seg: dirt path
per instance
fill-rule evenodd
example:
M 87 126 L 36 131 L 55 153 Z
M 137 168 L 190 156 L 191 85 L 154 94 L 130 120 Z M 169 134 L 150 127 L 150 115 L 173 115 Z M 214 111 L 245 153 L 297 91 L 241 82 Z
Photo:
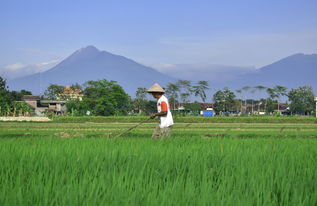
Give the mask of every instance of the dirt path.
M 47 117 L 0 117 L 0 121 L 36 121 L 45 122 L 50 121 L 52 120 Z

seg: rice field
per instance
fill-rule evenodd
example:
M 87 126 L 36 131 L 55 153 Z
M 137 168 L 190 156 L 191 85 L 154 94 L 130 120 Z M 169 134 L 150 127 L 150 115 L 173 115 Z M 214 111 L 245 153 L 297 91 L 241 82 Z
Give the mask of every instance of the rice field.
M 0 205 L 247 205 L 317 205 L 317 124 L 313 122 L 309 123 L 292 122 L 276 123 L 214 122 L 216 123 L 188 121 L 175 124 L 171 138 L 164 140 L 149 139 L 156 123 L 152 122 L 142 125 L 124 136 L 117 139 L 109 138 L 134 125 L 135 122 L 123 121 L 93 122 L 59 121 L 43 123 L 25 122 L 0 122 Z

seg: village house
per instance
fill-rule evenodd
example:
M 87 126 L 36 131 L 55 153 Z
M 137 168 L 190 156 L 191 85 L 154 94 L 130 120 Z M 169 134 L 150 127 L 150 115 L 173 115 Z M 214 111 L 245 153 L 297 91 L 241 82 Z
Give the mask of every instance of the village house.
M 23 97 L 23 101 L 30 106 L 33 110 L 36 116 L 43 116 L 44 111 L 45 112 L 48 112 L 61 115 L 62 114 L 66 113 L 66 101 L 54 100 L 42 100 L 41 101 L 40 96 L 34 95 L 24 95 Z
M 56 95 L 56 99 L 59 100 L 69 101 L 70 100 L 77 100 L 82 101 L 82 99 L 84 95 L 83 95 L 81 90 L 70 86 L 65 86 L 63 91 L 59 94 Z

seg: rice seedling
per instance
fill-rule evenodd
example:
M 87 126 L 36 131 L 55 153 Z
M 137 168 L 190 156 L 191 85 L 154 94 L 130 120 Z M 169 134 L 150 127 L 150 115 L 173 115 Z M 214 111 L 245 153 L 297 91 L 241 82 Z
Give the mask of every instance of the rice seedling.
M 7 205 L 247 205 L 317 205 L 317 125 L 313 123 L 309 124 L 287 123 L 254 123 L 250 124 L 240 123 L 177 123 L 174 128 L 172 138 L 164 140 L 153 140 L 149 138 L 156 123 L 145 124 L 118 139 L 107 138 L 109 133 L 116 134 L 134 124 L 124 123 L 61 123 L 57 122 L 43 123 L 22 123 L 2 122 L 0 126 L 0 205 Z

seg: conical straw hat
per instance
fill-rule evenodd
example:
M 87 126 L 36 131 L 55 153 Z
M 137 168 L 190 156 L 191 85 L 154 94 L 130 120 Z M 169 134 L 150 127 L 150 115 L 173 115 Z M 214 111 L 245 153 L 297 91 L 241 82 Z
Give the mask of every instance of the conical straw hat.
M 157 92 L 161 93 L 165 93 L 164 89 L 157 83 L 153 84 L 147 91 L 149 93 L 153 93 Z

